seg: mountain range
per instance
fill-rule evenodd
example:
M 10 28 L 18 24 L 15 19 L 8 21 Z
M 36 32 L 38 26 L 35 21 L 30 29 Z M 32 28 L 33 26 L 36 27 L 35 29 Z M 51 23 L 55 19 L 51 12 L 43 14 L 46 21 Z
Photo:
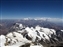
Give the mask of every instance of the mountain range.
M 63 29 L 63 24 L 62 20 L 59 20 L 61 22 L 54 22 L 51 20 L 50 19 L 52 18 L 46 19 L 47 18 L 43 18 L 35 19 L 37 18 L 33 19 L 26 18 L 22 19 L 6 19 L 0 20 L 0 34 L 5 34 L 13 30 L 11 29 L 14 24 L 17 23 L 21 23 L 26 26 L 30 27 L 34 27 L 38 25 L 45 28 L 49 28 L 57 30 L 59 30 Z M 53 20 L 56 21 L 57 21 L 57 20 Z
M 44 47 L 62 47 L 63 45 L 63 30 L 59 30 L 58 28 L 58 30 L 50 28 L 42 27 L 39 25 L 37 25 L 33 27 L 27 26 L 23 24 L 19 23 L 14 23 L 13 26 L 11 26 L 10 30 L 12 31 L 10 31 L 5 35 L 1 34 L 0 37 L 0 41 L 1 39 L 0 43 L 0 47 L 29 47 L 37 45 L 39 47 L 39 46 Z M 2 24 L 1 26 L 3 26 Z

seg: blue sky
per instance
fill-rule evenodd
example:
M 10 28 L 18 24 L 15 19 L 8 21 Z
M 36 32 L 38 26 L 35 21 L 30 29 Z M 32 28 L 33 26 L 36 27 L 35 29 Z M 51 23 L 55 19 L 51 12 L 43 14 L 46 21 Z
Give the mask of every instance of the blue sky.
M 2 13 L 0 13 L 3 19 L 15 19 L 19 18 L 17 19 L 21 18 L 25 18 L 29 17 L 33 18 L 38 17 L 45 17 L 58 18 L 62 18 L 62 13 L 63 15 L 62 10 L 63 12 L 62 8 L 63 4 L 62 6 L 62 0 L 1 0 L 1 8 L 0 6 L 1 10 L 0 12 Z

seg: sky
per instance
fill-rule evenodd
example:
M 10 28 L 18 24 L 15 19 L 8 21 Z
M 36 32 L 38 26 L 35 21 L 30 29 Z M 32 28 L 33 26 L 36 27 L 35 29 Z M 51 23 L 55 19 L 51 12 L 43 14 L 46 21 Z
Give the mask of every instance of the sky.
M 63 10 L 62 8 L 63 6 L 62 4 L 63 2 L 62 0 L 1 0 L 0 3 L 1 4 L 0 7 L 1 5 L 0 9 L 1 11 L 0 12 L 1 16 L 0 17 L 3 19 L 15 19 L 26 18 L 31 17 L 29 18 L 41 17 L 45 17 L 58 18 L 62 18 L 63 16 L 63 12 L 62 14 Z

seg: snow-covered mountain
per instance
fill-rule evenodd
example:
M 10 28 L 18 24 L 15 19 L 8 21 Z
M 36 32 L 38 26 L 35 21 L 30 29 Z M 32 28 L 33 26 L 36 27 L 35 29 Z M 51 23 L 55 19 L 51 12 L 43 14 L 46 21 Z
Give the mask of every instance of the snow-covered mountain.
M 0 43 L 0 47 L 30 47 L 34 45 L 37 45 L 43 47 L 45 47 L 58 46 L 56 45 L 60 46 L 58 45 L 63 44 L 63 30 L 58 30 L 52 29 L 41 27 L 38 25 L 34 27 L 36 28 L 32 27 L 29 27 L 24 25 L 20 23 L 15 23 L 17 24 L 14 24 L 12 28 L 12 32 L 7 33 L 9 34 L 3 35 L 4 34 L 0 35 L 0 41 L 1 39 Z

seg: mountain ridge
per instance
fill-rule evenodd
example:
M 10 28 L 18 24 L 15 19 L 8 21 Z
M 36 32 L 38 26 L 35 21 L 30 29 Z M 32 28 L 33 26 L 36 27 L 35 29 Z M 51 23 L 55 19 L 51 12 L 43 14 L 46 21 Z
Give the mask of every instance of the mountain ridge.
M 29 27 L 24 25 L 20 23 L 15 23 L 13 27 L 11 28 L 15 29 L 13 31 L 8 33 L 5 35 L 0 35 L 0 38 L 1 40 L 4 39 L 4 40 L 3 44 L 2 41 L 1 41 L 0 45 L 2 43 L 1 47 L 2 46 L 5 46 L 3 47 L 8 46 L 8 47 L 11 46 L 16 46 L 20 47 L 24 46 L 25 47 L 25 46 L 30 47 L 31 44 L 31 46 L 34 45 L 41 45 L 43 47 L 48 47 L 55 46 L 59 46 L 61 42 L 62 44 L 63 42 L 63 37 L 62 39 L 63 35 L 63 30 L 58 30 L 52 29 L 41 27 L 38 25 L 34 27 L 36 28 L 32 27 Z M 4 38 L 2 38 L 2 37 L 3 37 Z

